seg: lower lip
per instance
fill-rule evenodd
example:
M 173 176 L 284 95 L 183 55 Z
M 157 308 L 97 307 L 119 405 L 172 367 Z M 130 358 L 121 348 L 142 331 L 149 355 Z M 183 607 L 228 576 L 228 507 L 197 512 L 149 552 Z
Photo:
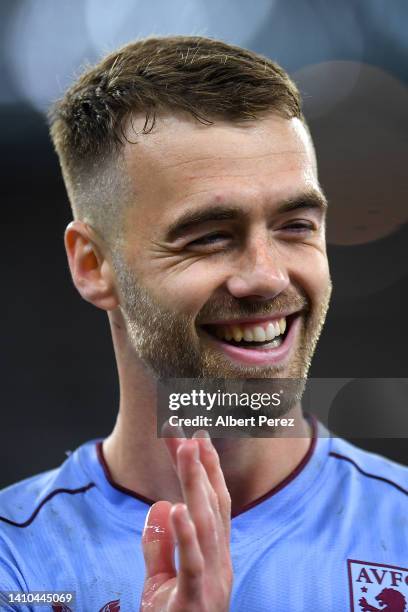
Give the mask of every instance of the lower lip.
M 235 362 L 253 365 L 279 365 L 285 362 L 288 358 L 294 342 L 300 323 L 300 316 L 298 316 L 291 321 L 288 332 L 282 344 L 278 347 L 271 349 L 245 349 L 222 341 L 208 334 L 207 335 L 218 348 Z

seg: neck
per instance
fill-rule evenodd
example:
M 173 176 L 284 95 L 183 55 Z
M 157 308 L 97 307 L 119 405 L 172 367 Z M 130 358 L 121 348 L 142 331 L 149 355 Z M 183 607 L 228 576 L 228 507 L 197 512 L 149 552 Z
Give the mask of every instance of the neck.
M 113 480 L 118 484 L 154 501 L 164 499 L 173 503 L 183 500 L 177 477 L 162 439 L 157 437 L 156 401 L 157 397 L 155 380 L 148 370 L 136 359 L 132 350 L 121 347 L 120 358 L 117 343 L 114 342 L 118 366 L 120 386 L 120 404 L 118 416 L 112 433 L 104 440 L 103 447 L 104 456 Z M 271 438 L 226 438 L 213 440 L 220 458 L 221 465 L 232 500 L 232 515 L 236 514 L 279 484 L 293 472 L 305 456 L 310 446 L 311 436 L 309 425 L 302 416 L 301 408 L 299 403 L 287 416 L 294 418 L 295 427 L 290 432 L 290 437 L 284 436 Z

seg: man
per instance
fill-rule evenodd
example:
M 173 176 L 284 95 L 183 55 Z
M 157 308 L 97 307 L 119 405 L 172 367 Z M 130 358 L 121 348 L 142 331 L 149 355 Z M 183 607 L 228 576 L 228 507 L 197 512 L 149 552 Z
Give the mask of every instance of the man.
M 285 405 L 285 416 L 293 420 L 294 430 L 270 437 L 210 438 L 200 431 L 191 439 L 156 436 L 157 385 L 160 378 L 305 379 L 326 314 L 331 288 L 325 244 L 326 201 L 318 181 L 314 148 L 300 108 L 299 92 L 284 71 L 268 59 L 225 43 L 196 36 L 145 39 L 122 48 L 82 75 L 51 113 L 51 135 L 60 160 L 74 216 L 64 237 L 73 282 L 83 298 L 108 313 L 120 381 L 120 407 L 114 430 L 105 440 L 91 440 L 73 452 L 61 466 L 5 489 L 0 496 L 1 518 L 0 588 L 4 591 L 75 591 L 75 603 L 53 601 L 54 610 L 164 610 L 173 612 L 362 610 L 390 596 L 405 602 L 408 585 L 407 469 L 330 437 L 318 436 L 316 425 L 304 417 L 298 399 Z M 270 417 L 282 417 L 282 407 L 269 407 Z

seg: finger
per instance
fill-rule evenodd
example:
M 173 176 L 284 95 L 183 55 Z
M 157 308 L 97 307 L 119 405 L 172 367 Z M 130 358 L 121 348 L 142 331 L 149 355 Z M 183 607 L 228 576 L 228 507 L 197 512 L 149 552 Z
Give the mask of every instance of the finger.
M 227 539 L 229 542 L 231 519 L 231 498 L 227 487 L 217 451 L 212 443 L 210 436 L 206 430 L 199 430 L 194 433 L 193 438 L 197 439 L 200 451 L 200 459 L 207 474 L 211 486 L 215 492 L 218 500 L 219 510 Z
M 170 425 L 167 420 L 163 425 L 161 431 L 164 441 L 172 461 L 174 467 L 177 471 L 177 449 L 186 439 L 184 431 L 180 426 L 175 427 Z
M 211 491 L 216 500 L 216 506 L 215 513 L 219 536 L 219 544 L 220 566 L 223 570 L 232 572 L 232 567 L 230 553 L 231 508 L 231 500 L 229 492 L 226 486 L 225 479 L 221 467 L 218 454 L 206 430 L 197 430 L 193 436 L 199 444 L 201 461 L 205 470 Z
M 180 601 L 179 603 L 187 602 L 190 604 L 201 600 L 203 596 L 204 559 L 199 544 L 196 529 L 185 504 L 177 504 L 173 506 L 170 515 L 171 523 L 178 546 L 179 558 L 179 570 L 177 576 L 177 597 Z
M 190 516 L 195 526 L 200 547 L 205 559 L 208 563 L 210 568 L 218 566 L 220 560 L 218 555 L 219 545 L 219 530 L 209 493 L 210 486 L 203 466 L 199 458 L 199 451 L 197 441 L 192 439 L 186 441 L 178 448 L 177 455 L 177 459 L 178 473 L 183 496 L 188 508 Z
M 183 437 L 174 437 L 173 432 L 174 431 L 170 431 L 172 437 L 165 438 L 165 443 L 173 464 L 177 472 L 178 469 L 177 464 L 177 452 L 179 447 L 185 442 L 187 438 Z M 219 503 L 217 497 L 209 480 L 206 472 L 204 468 L 204 480 L 207 487 L 208 494 L 212 508 L 213 508 L 214 512 L 218 512 L 219 508 Z M 169 426 L 167 421 L 162 428 L 162 432 L 168 432 L 170 427 L 170 430 L 174 429 Z M 177 428 L 183 433 L 184 433 L 183 429 L 181 427 Z M 210 445 L 212 449 L 212 445 L 210 444 Z M 223 475 L 221 474 L 221 475 L 223 479 Z
M 159 501 L 152 505 L 146 518 L 145 524 L 142 536 L 142 546 L 146 569 L 146 579 L 162 574 L 166 574 L 166 580 L 170 576 L 176 576 L 176 571 L 174 561 L 174 552 L 175 544 L 170 522 L 170 512 L 172 504 L 166 501 Z

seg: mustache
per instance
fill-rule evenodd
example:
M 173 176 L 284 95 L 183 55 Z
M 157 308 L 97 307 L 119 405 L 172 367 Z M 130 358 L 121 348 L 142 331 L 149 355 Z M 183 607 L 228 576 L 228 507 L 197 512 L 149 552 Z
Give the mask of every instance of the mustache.
M 310 311 L 310 303 L 306 296 L 298 293 L 286 291 L 281 293 L 268 302 L 245 298 L 241 298 L 237 299 L 232 296 L 223 296 L 206 303 L 199 313 L 195 321 L 199 325 L 209 320 L 214 320 L 226 318 L 237 318 L 247 316 L 277 316 L 282 313 L 288 311 L 305 311 L 306 313 Z

